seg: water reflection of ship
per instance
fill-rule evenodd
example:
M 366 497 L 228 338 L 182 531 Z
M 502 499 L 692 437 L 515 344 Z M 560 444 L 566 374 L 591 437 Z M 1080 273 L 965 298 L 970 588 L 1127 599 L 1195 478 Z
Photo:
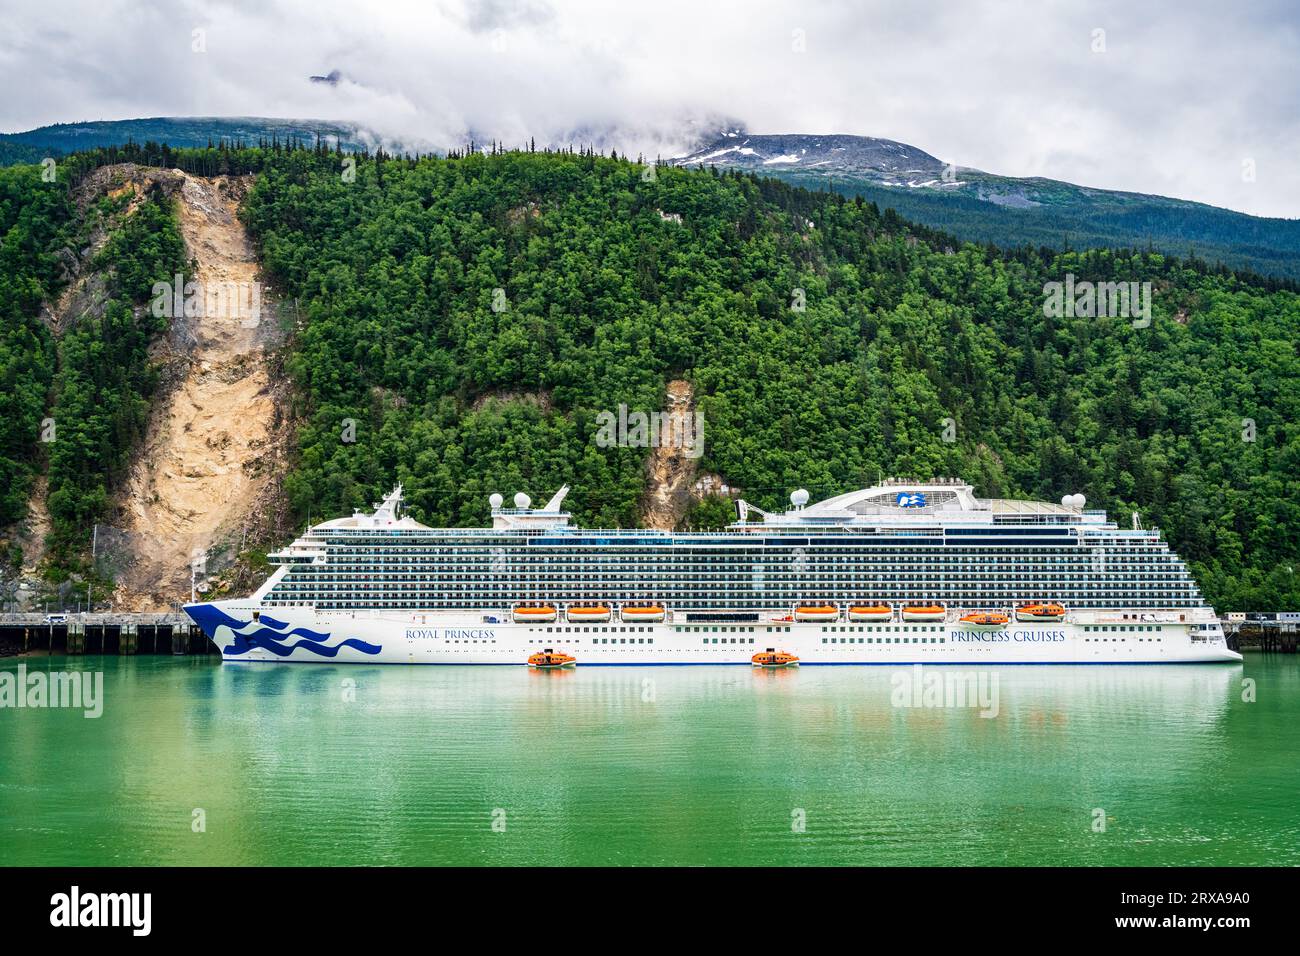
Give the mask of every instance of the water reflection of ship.
M 1204 730 L 1222 721 L 1242 688 L 1243 666 L 1189 668 L 1172 665 L 1154 665 L 1139 667 L 1079 665 L 1075 666 L 1018 666 L 986 669 L 986 684 L 996 673 L 997 713 L 994 719 L 979 718 L 977 706 L 959 710 L 992 733 L 1027 728 L 1066 735 L 1097 724 L 1119 725 L 1126 729 L 1157 729 L 1175 726 L 1181 730 Z M 908 721 L 932 719 L 941 724 L 953 714 L 953 707 L 912 709 Z M 984 670 L 964 668 L 926 668 L 927 672 L 954 670 L 964 674 Z

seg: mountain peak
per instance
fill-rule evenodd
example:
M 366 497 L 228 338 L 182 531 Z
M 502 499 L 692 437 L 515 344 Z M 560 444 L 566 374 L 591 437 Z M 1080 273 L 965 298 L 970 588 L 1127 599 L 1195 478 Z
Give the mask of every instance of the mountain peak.
M 887 184 L 907 185 L 938 184 L 945 164 L 924 151 L 910 145 L 883 138 L 840 134 L 753 134 L 740 129 L 724 130 L 717 138 L 686 155 L 673 159 L 674 165 L 716 164 L 769 172 L 801 170 L 815 170 L 820 173 L 869 174 Z

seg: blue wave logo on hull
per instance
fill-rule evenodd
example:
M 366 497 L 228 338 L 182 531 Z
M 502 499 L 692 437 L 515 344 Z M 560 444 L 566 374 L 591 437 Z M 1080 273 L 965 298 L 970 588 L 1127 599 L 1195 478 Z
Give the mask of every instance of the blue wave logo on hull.
M 372 655 L 378 654 L 381 648 L 356 638 L 349 638 L 331 646 L 307 639 L 303 639 L 292 645 L 281 643 L 266 635 L 274 636 L 275 632 L 264 628 L 248 634 L 234 633 L 234 643 L 223 649 L 223 654 L 242 654 L 256 648 L 264 649 L 284 658 L 300 649 L 309 651 L 323 657 L 334 658 L 344 647 L 351 647 L 363 653 Z
M 233 642 L 222 648 L 223 655 L 241 655 L 255 649 L 263 649 L 281 657 L 288 657 L 296 650 L 303 650 L 327 658 L 335 658 L 343 648 L 351 648 L 367 655 L 377 655 L 382 648 L 357 638 L 348 638 L 334 645 L 327 644 L 331 635 L 316 632 L 304 627 L 290 629 L 287 623 L 261 616 L 258 623 L 239 621 L 209 603 L 186 606 L 186 611 L 205 633 L 216 642 L 218 628 L 225 627 L 230 629 Z M 296 643 L 287 643 L 287 638 L 301 637 Z M 251 626 L 255 629 L 245 633 L 241 630 Z

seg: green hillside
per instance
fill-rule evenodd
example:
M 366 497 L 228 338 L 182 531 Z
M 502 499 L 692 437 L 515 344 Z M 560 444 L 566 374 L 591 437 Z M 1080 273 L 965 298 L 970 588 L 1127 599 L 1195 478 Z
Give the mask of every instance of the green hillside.
M 1190 560 L 1208 597 L 1221 608 L 1300 606 L 1294 568 L 1300 541 L 1299 300 L 1293 286 L 1145 253 L 1011 251 L 964 245 L 863 202 L 739 174 L 659 167 L 583 154 L 511 153 L 403 160 L 361 156 L 352 182 L 329 151 L 197 151 L 168 156 L 184 169 L 257 172 L 245 217 L 276 287 L 298 300 L 302 318 L 288 357 L 299 401 L 298 460 L 285 486 L 299 515 L 349 512 L 403 480 L 416 515 L 432 523 L 483 524 L 489 492 L 547 494 L 567 480 L 574 486 L 568 501 L 582 524 L 634 524 L 645 485 L 645 449 L 600 448 L 596 416 L 621 404 L 648 412 L 662 408 L 666 381 L 683 376 L 693 383 L 706 426 L 701 470 L 717 473 L 760 507 L 776 507 L 798 485 L 819 497 L 861 486 L 882 474 L 963 475 L 984 495 L 1056 498 L 1076 490 L 1124 521 L 1136 509 Z M 1128 318 L 1048 318 L 1043 311 L 1044 286 L 1071 274 L 1082 280 L 1152 282 L 1153 322 L 1139 329 Z M 725 521 L 725 503 L 709 500 L 687 519 L 697 524 Z M 142 150 L 77 157 L 72 176 L 87 163 L 149 158 Z
M 154 335 L 166 329 L 166 320 L 154 318 L 145 308 L 153 282 L 187 269 L 172 201 L 157 192 L 148 194 L 130 216 L 123 215 L 127 197 L 104 197 L 78 213 L 69 191 L 69 168 L 65 165 L 54 182 L 45 182 L 40 168 L 26 165 L 0 171 L 0 371 L 0 529 L 23 517 L 35 474 L 48 473 L 53 578 L 81 568 L 80 553 L 89 540 L 90 527 L 107 516 L 111 491 L 124 479 L 131 454 L 144 429 L 155 379 L 146 351 Z M 42 303 L 53 301 L 82 270 L 96 278 L 92 304 L 56 335 L 39 317 Z
M 885 186 L 863 177 L 778 170 L 765 172 L 797 186 L 863 197 L 918 223 L 949 231 L 963 240 L 1015 248 L 1027 244 L 1058 249 L 1115 248 L 1150 248 L 1173 255 L 1192 256 L 1232 268 L 1300 280 L 1300 220 L 1256 217 L 1204 204 L 1158 196 L 1090 189 L 1050 180 L 1009 178 L 966 170 L 960 175 L 970 189 L 964 193 Z M 1027 203 L 1010 205 L 1006 196 Z

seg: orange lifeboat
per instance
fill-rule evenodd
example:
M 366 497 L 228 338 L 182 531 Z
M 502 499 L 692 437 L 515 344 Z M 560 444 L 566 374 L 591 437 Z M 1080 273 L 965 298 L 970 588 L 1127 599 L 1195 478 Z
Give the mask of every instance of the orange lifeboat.
M 915 604 L 905 606 L 902 611 L 902 617 L 904 621 L 915 622 L 940 622 L 945 620 L 947 610 L 940 604 Z
M 961 617 L 960 622 L 966 629 L 978 631 L 994 631 L 1004 629 L 1009 622 L 1008 615 L 995 612 L 976 612 Z
M 570 655 L 561 652 L 557 652 L 550 648 L 546 648 L 543 652 L 531 655 L 528 659 L 529 666 L 540 670 L 552 670 L 564 668 L 573 668 L 576 664 L 576 658 Z
M 1055 622 L 1060 621 L 1064 618 L 1066 611 L 1065 607 L 1056 603 L 1039 603 L 1035 602 L 1020 606 L 1016 610 L 1016 619 L 1021 622 Z
M 858 604 L 851 604 L 848 609 L 848 617 L 850 621 L 861 622 L 887 622 L 893 619 L 893 610 L 890 605 L 881 603 L 871 603 L 866 602 Z
M 787 652 L 777 650 L 773 648 L 768 648 L 764 651 L 754 654 L 751 659 L 752 666 L 767 669 L 778 669 L 799 666 L 799 658 Z
M 794 615 L 796 621 L 833 621 L 839 619 L 839 610 L 836 606 L 829 604 L 804 604 L 795 606 Z
M 620 612 L 621 620 L 629 622 L 654 622 L 663 621 L 665 614 L 665 610 L 663 606 L 655 604 L 646 604 L 644 605 L 625 605 Z
M 519 605 L 512 611 L 515 622 L 520 623 L 549 623 L 556 620 L 557 612 L 554 606 L 547 604 L 537 604 L 533 605 Z
M 570 606 L 566 611 L 566 618 L 572 622 L 605 622 L 610 620 L 611 612 L 608 606 L 600 604 L 578 605 Z

